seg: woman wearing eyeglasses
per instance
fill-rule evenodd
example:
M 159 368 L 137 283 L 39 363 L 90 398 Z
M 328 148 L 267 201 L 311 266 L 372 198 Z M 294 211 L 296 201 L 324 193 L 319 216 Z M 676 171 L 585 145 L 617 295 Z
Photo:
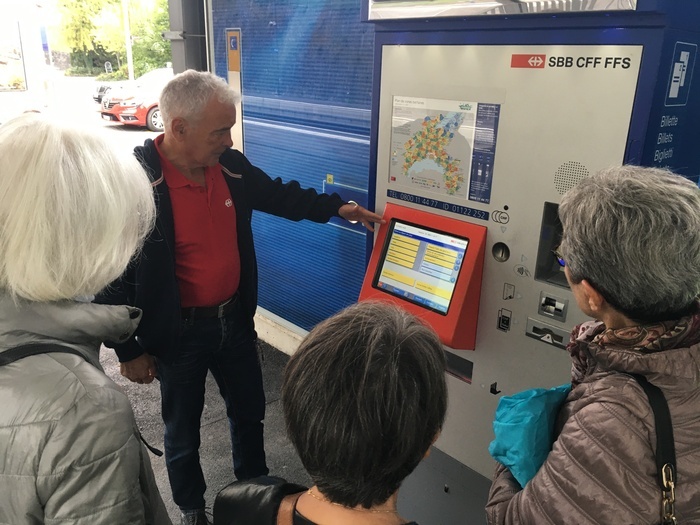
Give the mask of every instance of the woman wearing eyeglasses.
M 563 197 L 559 210 L 564 233 L 558 255 L 579 308 L 594 319 L 574 328 L 568 348 L 572 361 L 572 389 L 560 411 L 552 450 L 534 478 L 521 488 L 506 467 L 498 465 L 487 505 L 488 524 L 654 524 L 665 523 L 700 524 L 700 306 L 700 189 L 688 180 L 661 169 L 627 166 L 608 169 L 584 180 Z M 647 395 L 632 374 L 640 375 L 661 390 L 669 407 L 677 470 L 675 485 L 662 488 L 657 466 L 657 425 Z

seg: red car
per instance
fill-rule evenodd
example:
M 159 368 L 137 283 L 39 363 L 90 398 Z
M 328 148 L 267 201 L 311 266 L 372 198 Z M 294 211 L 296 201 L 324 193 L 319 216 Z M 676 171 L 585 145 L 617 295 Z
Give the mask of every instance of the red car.
M 169 68 L 161 68 L 149 72 L 136 79 L 134 84 L 108 90 L 102 99 L 100 112 L 103 119 L 118 122 L 126 125 L 145 126 L 150 130 L 159 132 L 163 130 L 163 122 L 158 106 L 158 100 L 160 93 L 165 85 L 173 76 L 173 70 Z

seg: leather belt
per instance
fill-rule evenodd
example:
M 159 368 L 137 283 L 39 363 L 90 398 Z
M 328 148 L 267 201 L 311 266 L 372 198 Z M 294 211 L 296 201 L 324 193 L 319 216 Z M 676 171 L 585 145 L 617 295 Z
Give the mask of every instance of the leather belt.
M 185 319 L 220 318 L 224 317 L 232 311 L 239 299 L 239 295 L 238 292 L 224 302 L 216 306 L 192 307 L 186 308 L 182 308 L 182 318 Z

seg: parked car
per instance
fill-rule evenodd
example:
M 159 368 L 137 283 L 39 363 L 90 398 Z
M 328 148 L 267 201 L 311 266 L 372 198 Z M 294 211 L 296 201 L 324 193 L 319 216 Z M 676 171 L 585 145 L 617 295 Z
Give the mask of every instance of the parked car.
M 132 83 L 125 83 L 111 86 L 102 96 L 100 113 L 103 119 L 117 122 L 126 125 L 145 126 L 152 131 L 163 131 L 163 124 L 158 105 L 158 98 L 164 86 L 173 76 L 173 68 L 162 68 L 148 72 L 137 79 Z
M 92 97 L 95 102 L 101 103 L 104 96 L 108 90 L 112 87 L 111 83 L 103 82 L 96 82 Z
M 142 75 L 134 80 L 105 81 L 105 80 L 96 81 L 94 90 L 92 96 L 93 100 L 101 103 L 104 96 L 111 90 L 127 88 L 134 88 L 142 84 L 158 83 L 163 78 L 167 78 L 166 83 L 172 76 L 172 68 L 166 67 L 152 70 Z

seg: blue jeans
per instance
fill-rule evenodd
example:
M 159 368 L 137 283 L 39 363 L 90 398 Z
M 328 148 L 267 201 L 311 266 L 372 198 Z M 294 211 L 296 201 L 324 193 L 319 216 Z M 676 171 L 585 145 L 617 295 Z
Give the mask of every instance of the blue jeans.
M 183 320 L 180 347 L 172 362 L 157 361 L 162 400 L 162 415 L 165 425 L 164 445 L 167 468 L 174 501 L 183 510 L 204 509 L 206 485 L 199 460 L 200 434 L 200 423 L 205 397 L 205 382 L 208 370 L 212 372 L 225 403 L 230 428 L 234 473 L 237 479 L 243 480 L 267 474 L 263 438 L 263 422 L 265 411 L 265 401 L 260 364 L 257 352 L 255 335 L 241 309 L 239 301 L 233 311 L 223 318 Z

